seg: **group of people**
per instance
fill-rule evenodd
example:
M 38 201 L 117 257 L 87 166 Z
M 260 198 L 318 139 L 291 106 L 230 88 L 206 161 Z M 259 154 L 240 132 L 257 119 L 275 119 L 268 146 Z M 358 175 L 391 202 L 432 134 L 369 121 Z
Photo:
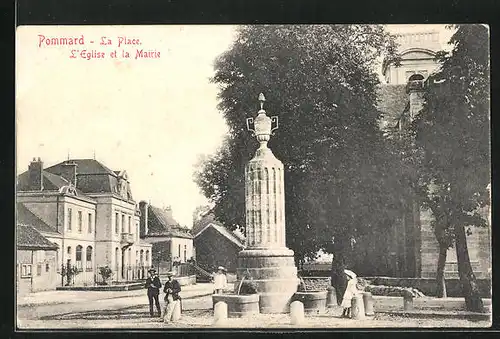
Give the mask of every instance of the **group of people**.
M 163 314 L 163 319 L 166 323 L 172 321 L 174 313 L 176 307 L 179 307 L 179 311 L 182 312 L 182 303 L 180 295 L 181 287 L 178 281 L 173 278 L 173 272 L 167 272 L 167 280 L 163 287 L 165 306 Z M 159 298 L 160 291 L 162 284 L 158 275 L 155 269 L 150 269 L 148 272 L 148 278 L 146 279 L 145 288 L 147 288 L 147 294 L 149 302 L 150 316 L 154 318 L 154 305 L 156 306 L 157 316 L 161 318 L 162 314 Z

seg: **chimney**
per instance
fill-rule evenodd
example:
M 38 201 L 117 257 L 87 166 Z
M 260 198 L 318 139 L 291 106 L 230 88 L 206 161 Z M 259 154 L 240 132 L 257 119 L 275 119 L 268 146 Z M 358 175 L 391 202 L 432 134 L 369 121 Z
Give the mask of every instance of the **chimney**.
M 171 206 L 170 205 L 165 207 L 164 206 L 164 210 L 169 217 L 173 218 L 173 215 Z
M 424 93 L 424 76 L 420 74 L 415 74 L 410 77 L 406 86 L 406 91 L 409 95 L 410 109 L 410 119 L 413 120 L 414 118 L 423 107 L 424 101 L 423 95 Z
M 36 159 L 37 158 L 33 158 L 32 162 L 29 165 L 28 171 L 29 175 L 29 189 L 32 190 L 39 190 L 39 191 L 43 190 L 43 163 L 40 158 Z
M 60 176 L 67 180 L 67 181 L 71 183 L 76 187 L 77 183 L 77 165 L 74 161 L 70 160 L 68 160 L 63 163 L 61 167 L 62 167 Z
M 140 236 L 141 238 L 147 235 L 148 233 L 148 203 L 144 200 L 139 202 L 139 209 L 141 213 L 140 218 Z

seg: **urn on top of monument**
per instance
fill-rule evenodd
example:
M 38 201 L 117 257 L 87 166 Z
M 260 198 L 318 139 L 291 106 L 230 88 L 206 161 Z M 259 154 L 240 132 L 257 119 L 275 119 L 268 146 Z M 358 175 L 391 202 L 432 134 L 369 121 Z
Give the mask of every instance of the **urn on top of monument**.
M 260 144 L 260 148 L 267 148 L 267 144 L 273 131 L 278 128 L 278 117 L 276 116 L 271 117 L 271 118 L 267 116 L 265 111 L 263 108 L 264 103 L 266 100 L 263 93 L 260 93 L 258 98 L 261 107 L 256 118 L 247 118 L 247 129 L 252 132 L 256 137 Z M 272 126 L 274 122 L 274 127 Z

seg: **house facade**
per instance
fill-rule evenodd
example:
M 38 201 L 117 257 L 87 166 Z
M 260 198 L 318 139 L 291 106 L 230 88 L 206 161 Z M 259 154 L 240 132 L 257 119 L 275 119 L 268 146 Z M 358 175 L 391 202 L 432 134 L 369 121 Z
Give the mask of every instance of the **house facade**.
M 94 159 L 78 159 L 65 161 L 44 169 L 43 162 L 39 158 L 32 161 L 27 171 L 18 176 L 17 191 L 17 202 L 18 218 L 38 219 L 35 225 L 40 232 L 59 247 L 56 256 L 59 270 L 63 265 L 77 266 L 79 272 L 74 278 L 74 283 L 80 285 L 92 285 L 99 279 L 99 267 L 108 266 L 113 270 L 113 281 L 130 281 L 138 278 L 139 271 L 142 275 L 144 270 L 151 265 L 151 246 L 139 239 L 139 224 L 140 212 L 131 194 L 129 180 L 125 171 L 113 171 Z
M 223 266 L 230 272 L 235 272 L 238 267 L 238 253 L 245 248 L 245 237 L 239 230 L 232 232 L 215 220 L 212 214 L 209 213 L 195 221 L 193 228 L 196 232 L 194 236 L 194 243 L 196 250 L 196 261 L 199 266 L 210 272 L 215 272 L 218 266 Z
M 58 245 L 50 241 L 39 232 L 32 225 L 18 222 L 16 226 L 16 286 L 18 295 L 23 295 L 32 292 L 50 290 L 54 289 L 60 280 L 60 276 L 57 271 L 58 265 L 56 255 L 58 249 Z
M 140 222 L 140 235 L 146 242 L 152 246 L 152 264 L 159 269 L 160 273 L 172 270 L 174 262 L 179 263 L 185 263 L 195 256 L 195 252 L 193 242 L 193 237 L 189 229 L 180 225 L 173 217 L 171 207 L 161 208 L 153 206 L 145 201 L 140 201 L 139 208 L 141 213 Z

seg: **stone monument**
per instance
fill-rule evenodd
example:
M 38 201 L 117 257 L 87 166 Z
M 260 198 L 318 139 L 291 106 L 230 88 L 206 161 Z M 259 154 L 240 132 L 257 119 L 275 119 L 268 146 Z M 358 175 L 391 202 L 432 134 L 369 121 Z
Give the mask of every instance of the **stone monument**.
M 288 313 L 292 296 L 296 292 L 299 282 L 294 260 L 294 252 L 286 247 L 285 232 L 284 166 L 274 155 L 267 145 L 273 131 L 278 128 L 278 117 L 268 117 L 264 109 L 265 96 L 261 93 L 259 97 L 260 109 L 256 118 L 247 118 L 247 128 L 253 132 L 260 145 L 255 154 L 254 158 L 250 160 L 245 169 L 246 235 L 246 248 L 238 253 L 238 262 L 237 277 L 239 281 L 248 275 L 255 282 L 260 296 L 259 307 L 260 313 Z

